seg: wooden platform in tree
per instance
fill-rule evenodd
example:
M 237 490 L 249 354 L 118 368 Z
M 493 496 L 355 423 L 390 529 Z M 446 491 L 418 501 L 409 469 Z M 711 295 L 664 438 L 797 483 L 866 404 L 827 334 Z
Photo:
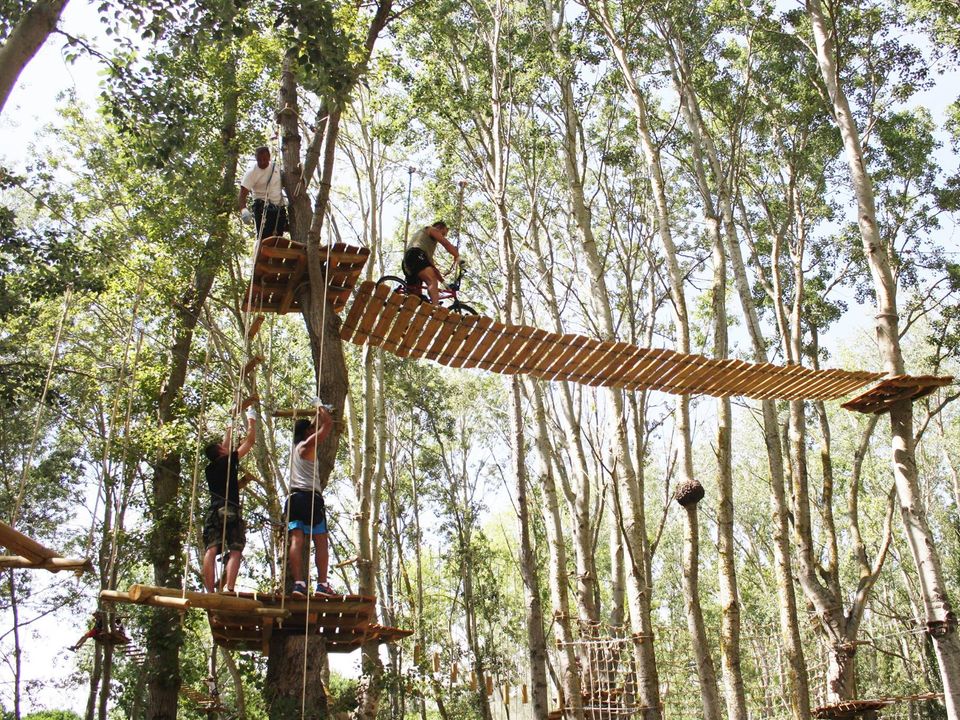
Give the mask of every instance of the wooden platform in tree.
M 252 284 L 244 301 L 243 310 L 255 312 L 273 312 L 282 314 L 301 310 L 296 296 L 298 287 L 308 278 L 306 249 L 303 244 L 281 237 L 269 237 L 260 241 L 255 259 Z M 328 282 L 326 297 L 338 312 L 344 307 L 369 256 L 369 249 L 336 242 L 332 247 L 320 247 L 321 256 L 324 260 L 321 270 Z
M 721 360 L 664 349 L 641 348 L 622 342 L 601 341 L 581 335 L 551 333 L 527 326 L 503 324 L 481 316 L 461 315 L 412 297 L 392 292 L 388 286 L 364 281 L 340 332 L 342 340 L 381 347 L 401 357 L 423 357 L 451 367 L 478 368 L 505 374 L 523 373 L 545 380 L 568 381 L 593 386 L 604 386 L 635 390 L 656 390 L 674 394 L 746 397 L 760 399 L 785 399 L 832 400 L 842 398 L 884 377 L 882 373 L 836 369 L 816 370 L 804 367 L 751 363 L 734 359 Z M 950 379 L 938 378 L 941 385 Z
M 812 717 L 824 720 L 873 720 L 879 717 L 880 713 L 884 708 L 898 703 L 934 700 L 943 698 L 943 693 L 922 693 L 922 694 L 874 699 L 850 700 L 815 708 L 811 711 Z
M 367 641 L 394 642 L 409 635 L 412 631 L 382 626 L 376 623 L 376 601 L 374 597 L 354 595 L 316 595 L 307 600 L 272 594 L 250 593 L 205 593 L 142 585 L 133 585 L 125 592 L 103 590 L 101 600 L 165 607 L 184 611 L 193 607 L 207 610 L 212 634 L 216 643 L 230 649 L 269 653 L 270 638 L 276 633 L 303 634 L 307 626 L 311 635 L 321 636 L 326 640 L 328 652 L 350 652 Z
M 0 556 L 0 568 L 31 569 L 44 569 L 54 573 L 63 570 L 70 570 L 78 572 L 93 570 L 91 560 L 76 558 L 65 558 L 5 523 L 0 521 L 0 545 L 15 554 Z
M 872 414 L 881 414 L 889 411 L 891 406 L 897 401 L 905 399 L 914 400 L 924 397 L 953 382 L 954 377 L 918 376 L 901 375 L 887 378 L 872 388 L 844 403 L 842 407 L 849 410 Z
M 181 685 L 180 691 L 180 695 L 197 706 L 199 710 L 208 714 L 223 713 L 230 712 L 229 708 L 222 704 L 219 698 L 212 696 L 205 692 L 198 691 L 186 685 Z

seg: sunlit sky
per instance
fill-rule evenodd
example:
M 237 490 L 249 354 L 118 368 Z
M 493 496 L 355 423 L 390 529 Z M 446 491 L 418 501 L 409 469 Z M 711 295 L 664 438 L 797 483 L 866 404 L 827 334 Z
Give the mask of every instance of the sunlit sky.
M 53 36 L 24 71 L 0 118 L 0 163 L 20 171 L 38 154 L 33 146 L 39 129 L 58 122 L 60 99 L 64 93 L 73 92 L 89 107 L 94 107 L 98 93 L 99 69 L 97 62 L 85 56 L 71 64 L 65 62 L 62 55 L 63 37 Z M 85 687 L 64 690 L 57 687 L 76 669 L 75 656 L 64 648 L 83 632 L 88 615 L 73 618 L 73 627 L 69 626 L 70 619 L 61 617 L 38 622 L 25 629 L 24 684 L 35 681 L 42 687 L 28 695 L 25 709 L 70 708 L 82 712 L 86 697 Z M 67 6 L 61 27 L 71 34 L 84 36 L 107 50 L 110 45 L 109 40 L 101 35 L 95 6 L 75 0 Z M 960 83 L 960 76 L 954 73 L 942 78 L 938 84 L 911 100 L 911 105 L 926 105 L 940 122 L 947 105 L 955 99 Z M 8 665 L 0 663 L 0 701 L 9 709 L 12 674 Z M 960 250 L 956 227 L 948 224 L 943 231 L 941 241 L 952 252 Z M 42 574 L 37 578 L 37 585 L 70 583 L 67 577 Z M 944 170 L 953 171 L 959 159 L 945 148 L 941 153 Z M 858 333 L 869 333 L 869 327 L 859 323 L 852 323 Z M 356 659 L 344 658 L 338 662 L 352 664 Z M 4 647 L 10 649 L 8 636 L 2 640 Z M 347 673 L 348 667 L 341 664 L 340 670 Z M 91 598 L 91 611 L 95 601 Z

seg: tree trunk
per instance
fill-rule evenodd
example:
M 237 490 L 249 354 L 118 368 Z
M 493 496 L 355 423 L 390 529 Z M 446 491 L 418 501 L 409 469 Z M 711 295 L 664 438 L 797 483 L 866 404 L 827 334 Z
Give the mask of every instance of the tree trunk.
M 794 720 L 806 720 L 810 714 L 810 709 L 807 673 L 800 636 L 789 541 L 789 514 L 784 489 L 783 450 L 779 439 L 777 413 L 774 400 L 762 400 L 761 405 L 763 429 L 772 489 L 771 502 L 774 520 L 774 550 L 781 638 L 788 660 L 789 702 Z M 703 145 L 709 163 L 717 182 L 718 199 L 724 225 L 726 244 L 737 291 L 752 344 L 755 362 L 761 363 L 768 362 L 766 345 L 741 250 L 731 195 L 716 146 L 703 121 L 696 95 L 688 92 L 685 104 L 691 124 Z
M 689 396 L 678 396 L 677 401 L 677 415 L 676 428 L 680 444 L 679 466 L 681 475 L 677 492 L 677 500 L 686 510 L 686 520 L 683 561 L 684 599 L 689 630 L 699 678 L 702 707 L 706 720 L 719 720 L 720 706 L 714 663 L 709 650 L 698 589 L 699 554 L 697 505 L 703 494 L 703 489 L 693 470 L 693 454 L 690 424 Z M 628 84 L 636 113 L 640 142 L 650 174 L 657 213 L 659 235 L 664 249 L 674 313 L 674 325 L 677 335 L 677 349 L 684 354 L 690 354 L 690 330 L 681 270 L 670 227 L 670 220 L 659 150 L 652 138 L 645 99 L 632 79 Z M 621 59 L 621 67 L 625 73 L 631 71 L 624 54 Z
M 960 642 L 935 539 L 930 530 L 920 498 L 916 466 L 912 400 L 900 400 L 890 410 L 893 470 L 902 519 L 920 581 L 928 632 L 932 639 L 944 688 L 944 697 L 948 717 L 954 720 L 960 716 Z M 832 109 L 842 136 L 850 177 L 858 207 L 858 222 L 865 254 L 873 277 L 877 306 L 876 325 L 878 343 L 886 371 L 892 375 L 904 374 L 904 363 L 900 346 L 895 282 L 888 255 L 879 235 L 872 180 L 867 170 L 859 133 L 845 93 L 840 86 L 835 45 L 820 0 L 807 0 L 807 8 L 812 24 L 818 64 L 832 104 Z
M 358 561 L 358 593 L 366 595 L 376 595 L 379 569 L 379 540 L 380 498 L 384 475 L 384 450 L 386 425 L 382 358 L 369 346 L 365 346 L 362 353 L 363 380 L 363 435 L 359 482 L 355 488 L 358 501 L 357 539 Z M 359 705 L 355 715 L 358 720 L 375 720 L 384 684 L 384 668 L 381 660 L 379 642 L 363 643 L 361 650 L 361 665 L 362 679 L 359 691 Z M 378 161 L 370 139 L 364 136 L 368 161 L 365 166 L 369 199 L 367 218 L 369 230 L 368 243 L 372 258 L 380 255 L 381 242 L 378 219 L 380 204 L 376 181 Z M 366 271 L 368 280 L 372 278 L 373 264 L 369 262 Z
M 21 720 L 21 690 L 22 668 L 22 650 L 20 636 L 18 587 L 16 583 L 15 570 L 9 569 L 8 574 L 10 593 L 10 604 L 13 626 L 14 649 L 13 653 L 13 668 L 14 672 L 13 687 L 14 720 Z
M 94 720 L 97 706 L 97 697 L 100 686 L 100 682 L 102 674 L 102 653 L 103 647 L 100 643 L 95 643 L 93 658 L 93 665 L 90 672 L 90 685 L 85 714 L 85 720 Z
M 565 537 L 556 485 L 553 473 L 542 386 L 531 380 L 529 384 L 533 398 L 536 427 L 536 444 L 540 465 L 540 485 L 544 498 L 543 513 L 550 555 L 549 586 L 557 629 L 555 636 L 559 645 L 560 687 L 571 712 L 572 720 L 584 720 L 580 676 L 578 671 L 569 603 Z
M 521 382 L 519 376 L 513 375 L 510 382 L 510 429 L 512 452 L 512 473 L 515 485 L 515 499 L 520 537 L 519 558 L 520 572 L 524 583 L 525 617 L 531 669 L 530 676 L 533 719 L 546 720 L 549 711 L 546 672 L 546 647 L 536 554 L 531 540 L 530 517 L 527 496 L 526 447 L 523 431 L 524 426 L 521 405 Z
M 288 720 L 293 717 L 305 720 L 327 720 L 328 714 L 326 691 L 326 665 L 327 655 L 323 639 L 316 636 L 307 637 L 302 634 L 287 635 L 275 633 L 272 637 L 264 687 L 264 695 L 270 720 Z
M 54 30 L 66 5 L 69 0 L 38 0 L 20 18 L 0 48 L 0 114 L 22 71 Z
M 171 362 L 158 403 L 158 417 L 161 425 L 169 424 L 177 415 L 187 371 L 193 336 L 203 306 L 216 278 L 226 245 L 230 241 L 228 220 L 235 190 L 238 149 L 235 141 L 239 92 L 236 81 L 236 57 L 231 51 L 225 67 L 222 134 L 224 161 L 218 195 L 222 204 L 220 212 L 211 221 L 208 241 L 204 244 L 191 284 L 176 307 L 174 340 L 170 352 Z M 183 536 L 184 532 L 181 501 L 181 448 L 165 452 L 152 464 L 153 478 L 150 498 L 153 522 L 148 543 L 155 585 L 179 589 L 182 580 Z M 147 717 L 151 720 L 175 720 L 180 686 L 179 651 L 184 639 L 179 614 L 173 610 L 157 608 L 151 613 L 146 635 L 149 662 L 147 666 L 148 702 Z

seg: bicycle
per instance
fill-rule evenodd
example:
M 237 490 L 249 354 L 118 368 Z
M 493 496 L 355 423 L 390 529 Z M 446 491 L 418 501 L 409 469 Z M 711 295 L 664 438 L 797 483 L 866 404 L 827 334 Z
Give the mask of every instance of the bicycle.
M 459 300 L 458 294 L 465 271 L 465 263 L 461 261 L 455 278 L 449 283 L 441 283 L 439 289 L 439 302 L 441 306 L 451 311 L 461 314 L 478 315 L 478 311 L 470 305 Z M 377 285 L 386 284 L 392 288 L 394 292 L 398 292 L 404 295 L 411 295 L 420 297 L 424 301 L 428 301 L 425 283 L 418 281 L 414 283 L 409 283 L 403 278 L 392 275 L 385 275 L 376 281 Z M 449 304 L 444 304 L 446 300 L 450 300 Z

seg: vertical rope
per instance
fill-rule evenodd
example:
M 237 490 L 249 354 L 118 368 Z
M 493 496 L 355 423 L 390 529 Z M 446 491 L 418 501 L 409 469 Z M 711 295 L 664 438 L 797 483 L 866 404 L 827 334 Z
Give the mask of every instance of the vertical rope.
M 241 307 L 242 317 L 243 349 L 241 357 L 249 360 L 251 342 L 250 333 L 251 319 L 254 314 L 252 300 L 257 259 L 267 220 L 267 213 L 269 201 L 270 183 L 277 168 L 277 159 L 274 158 L 270 177 L 267 183 L 259 226 L 256 230 L 249 283 L 248 281 L 246 304 Z M 234 401 L 231 410 L 228 453 L 224 497 L 224 515 L 222 519 L 220 557 L 229 560 L 229 551 L 226 545 L 226 536 L 229 519 L 229 504 L 231 473 L 233 469 L 233 444 L 235 437 L 237 419 L 240 414 L 243 387 L 246 377 L 246 362 L 242 362 L 234 394 Z M 262 291 L 259 295 L 259 308 L 262 312 L 264 294 Z M 276 134 L 279 154 L 280 130 L 278 123 L 278 130 Z
M 201 453 L 203 452 L 203 437 L 205 430 L 205 418 L 208 395 L 208 383 L 211 352 L 211 342 L 208 338 L 205 354 L 203 381 L 201 391 L 201 402 L 197 434 L 199 443 L 195 454 L 192 475 L 190 507 L 187 541 L 184 545 L 184 572 L 182 586 L 182 597 L 186 598 L 187 585 L 190 563 L 189 558 L 190 546 L 193 536 L 196 505 L 196 493 Z
M 23 465 L 17 494 L 10 520 L 11 527 L 15 527 L 22 503 L 30 467 L 32 463 L 38 438 L 40 424 L 53 370 L 58 356 L 63 329 L 68 312 L 73 289 L 72 285 L 68 285 L 64 297 L 63 309 L 59 319 L 52 353 L 34 421 L 30 445 Z
M 115 582 L 114 578 L 118 552 L 119 508 L 125 506 L 128 495 L 126 490 L 127 484 L 126 480 L 129 472 L 128 452 L 130 428 L 130 420 L 132 413 L 133 398 L 134 394 L 132 384 L 135 380 L 144 336 L 143 329 L 138 334 L 137 342 L 130 374 L 131 382 L 131 387 L 128 392 L 127 403 L 124 424 L 124 441 L 121 453 L 122 475 L 124 482 L 124 492 L 119 505 L 116 509 L 114 525 L 112 529 L 111 552 L 108 568 L 108 589 L 115 589 Z
M 409 223 L 412 187 L 412 178 L 416 168 L 412 167 L 408 167 L 408 183 L 405 214 L 404 235 L 404 249 L 406 249 L 409 235 Z
M 139 305 L 141 301 L 144 285 L 144 278 L 141 276 L 139 283 L 132 310 L 129 329 L 124 340 L 124 349 L 109 418 L 107 431 L 101 459 L 101 474 L 93 514 L 93 519 L 88 537 L 86 555 L 90 553 L 92 546 L 95 524 L 104 483 L 107 476 L 112 475 L 109 459 L 115 435 L 116 419 L 119 407 L 119 403 L 126 377 L 127 363 L 129 356 L 129 352 L 138 316 Z M 137 352 L 139 354 L 139 342 Z
M 318 479 L 317 454 L 317 445 L 314 441 L 314 451 L 313 474 L 311 492 L 310 532 L 305 534 L 305 540 L 307 548 L 306 577 L 307 590 L 304 641 L 303 668 L 301 703 L 301 718 L 305 717 L 305 705 L 307 670 L 307 663 L 310 622 L 310 603 L 311 599 L 310 584 L 311 565 L 310 548 L 313 534 L 316 487 Z M 329 286 L 330 258 L 333 242 L 332 236 L 328 234 L 327 252 L 325 265 L 323 303 L 321 318 L 320 344 L 315 385 L 316 397 L 319 401 L 321 377 L 323 370 L 326 333 L 326 320 L 327 308 L 329 304 L 326 298 L 326 290 Z M 320 407 L 318 403 L 314 413 L 314 423 L 315 433 L 319 423 Z M 327 548 L 329 568 L 329 543 Z M 327 230 L 332 232 L 330 223 Z
M 455 246 L 459 252 L 461 236 L 462 216 L 464 200 L 464 194 L 466 185 L 466 181 L 462 180 L 458 182 L 459 189 L 457 211 L 455 220 L 456 236 Z

